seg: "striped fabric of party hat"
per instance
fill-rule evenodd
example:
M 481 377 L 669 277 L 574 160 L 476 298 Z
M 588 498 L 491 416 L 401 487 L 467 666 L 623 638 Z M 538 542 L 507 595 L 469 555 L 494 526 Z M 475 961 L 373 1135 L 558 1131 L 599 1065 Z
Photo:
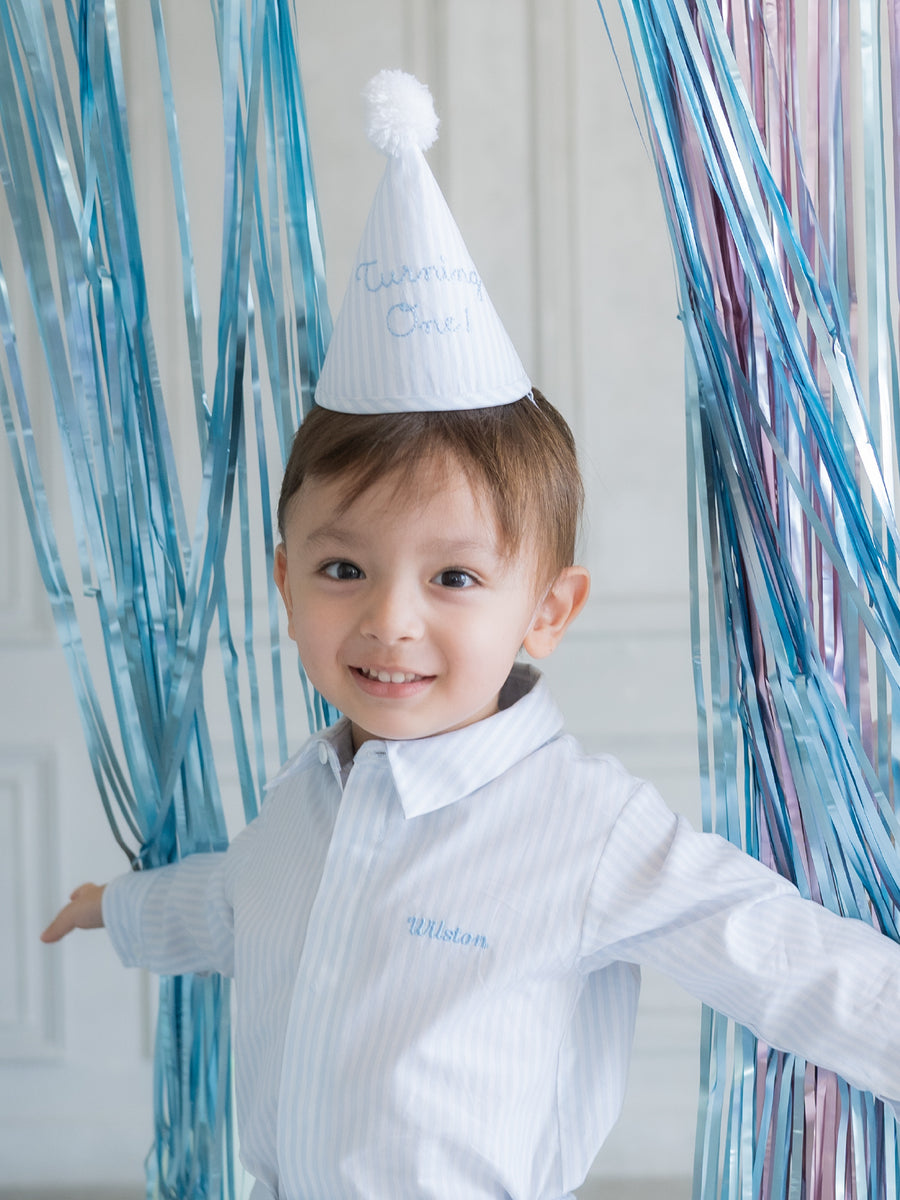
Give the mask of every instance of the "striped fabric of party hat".
M 389 157 L 364 232 L 316 390 L 317 405 L 342 412 L 444 411 L 488 407 L 513 402 L 531 393 L 531 383 L 489 297 L 423 153 L 436 140 L 438 123 L 428 88 L 402 71 L 382 71 L 365 88 L 368 139 Z

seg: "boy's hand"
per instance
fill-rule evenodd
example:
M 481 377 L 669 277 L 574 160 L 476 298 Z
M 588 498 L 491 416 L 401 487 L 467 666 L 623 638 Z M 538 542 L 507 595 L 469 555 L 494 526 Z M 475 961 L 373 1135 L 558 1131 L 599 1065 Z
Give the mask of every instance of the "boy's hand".
M 56 942 L 76 928 L 90 929 L 103 927 L 102 906 L 102 897 L 105 887 L 86 882 L 71 893 L 70 901 L 57 915 L 41 935 L 41 940 L 46 943 Z

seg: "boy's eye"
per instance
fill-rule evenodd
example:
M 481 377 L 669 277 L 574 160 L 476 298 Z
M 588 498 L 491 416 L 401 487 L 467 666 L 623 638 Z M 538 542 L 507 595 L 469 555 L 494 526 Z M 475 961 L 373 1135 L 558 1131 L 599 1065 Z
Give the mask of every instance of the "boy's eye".
M 323 574 L 332 579 L 340 581 L 351 581 L 364 578 L 362 570 L 352 563 L 344 560 L 340 560 L 325 564 L 321 569 Z
M 478 581 L 469 572 L 459 569 L 448 569 L 443 571 L 436 576 L 436 581 L 443 587 L 455 589 L 461 589 L 470 587 L 475 585 Z

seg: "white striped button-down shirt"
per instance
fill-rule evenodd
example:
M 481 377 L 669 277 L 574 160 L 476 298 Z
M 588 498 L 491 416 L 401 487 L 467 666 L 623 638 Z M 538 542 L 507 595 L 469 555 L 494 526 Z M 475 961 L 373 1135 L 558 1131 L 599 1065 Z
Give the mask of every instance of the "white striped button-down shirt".
M 415 742 L 365 742 L 346 772 L 350 751 L 347 723 L 314 737 L 277 777 L 259 815 L 222 855 L 196 855 L 178 865 L 114 880 L 104 895 L 104 918 L 122 961 L 163 973 L 217 970 L 236 978 L 236 1083 L 242 1159 L 259 1183 L 253 1195 L 292 1200 L 474 1200 L 490 1197 L 559 1200 L 579 1185 L 619 1112 L 626 1080 L 642 963 L 652 964 L 780 1048 L 791 1049 L 890 1099 L 900 1096 L 900 950 L 860 922 L 841 920 L 799 897 L 790 885 L 716 836 L 695 832 L 611 758 L 587 756 L 563 731 L 559 711 L 532 669 L 516 667 L 497 715 L 460 730 Z

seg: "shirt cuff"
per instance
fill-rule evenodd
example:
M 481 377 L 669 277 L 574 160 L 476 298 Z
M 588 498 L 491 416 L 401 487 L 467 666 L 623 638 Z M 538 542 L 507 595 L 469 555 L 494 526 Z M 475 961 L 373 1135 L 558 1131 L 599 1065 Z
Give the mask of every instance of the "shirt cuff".
M 154 883 L 155 871 L 128 872 L 111 880 L 105 887 L 102 898 L 102 914 L 104 923 L 116 954 L 124 965 L 130 967 L 142 965 L 143 938 L 142 933 L 142 918 L 145 899 Z

